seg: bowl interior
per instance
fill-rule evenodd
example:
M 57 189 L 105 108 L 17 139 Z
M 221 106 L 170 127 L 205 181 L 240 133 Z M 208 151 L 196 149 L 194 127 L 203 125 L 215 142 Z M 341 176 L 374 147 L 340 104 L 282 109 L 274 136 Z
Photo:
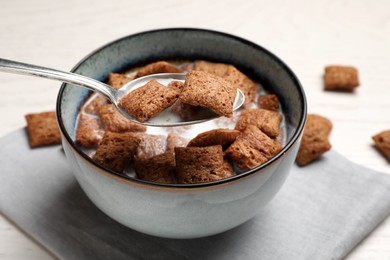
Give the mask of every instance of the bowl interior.
M 298 138 L 303 128 L 306 114 L 306 103 L 303 90 L 298 80 L 292 71 L 277 57 L 265 49 L 249 41 L 230 35 L 213 31 L 199 29 L 175 28 L 150 31 L 124 37 L 106 45 L 90 54 L 74 67 L 73 72 L 93 78 L 104 82 L 109 72 L 119 72 L 155 61 L 179 59 L 188 60 L 204 60 L 232 64 L 255 81 L 261 83 L 266 90 L 277 95 L 284 111 L 285 121 L 287 128 L 286 145 L 276 157 L 284 153 Z M 87 89 L 69 84 L 63 84 L 58 97 L 57 110 L 60 126 L 65 136 L 78 152 L 83 153 L 74 143 L 76 120 L 80 105 L 89 93 Z M 87 160 L 91 160 L 88 156 L 84 156 Z M 259 167 L 264 167 L 266 164 Z

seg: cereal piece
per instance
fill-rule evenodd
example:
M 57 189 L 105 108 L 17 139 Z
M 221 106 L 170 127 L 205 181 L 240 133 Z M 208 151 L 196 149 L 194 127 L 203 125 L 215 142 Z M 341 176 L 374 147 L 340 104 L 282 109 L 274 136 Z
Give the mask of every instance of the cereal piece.
M 258 100 L 258 104 L 260 108 L 277 112 L 279 109 L 279 102 L 278 97 L 274 94 L 267 94 L 269 95 L 265 95 L 259 96 Z
M 135 152 L 140 141 L 138 137 L 132 133 L 118 133 L 106 132 L 101 142 L 93 156 L 93 160 L 99 163 L 105 167 L 118 173 L 122 173 L 126 165 L 132 161 Z
M 264 133 L 257 127 L 253 125 L 248 125 L 248 127 L 239 135 L 234 143 L 225 151 L 225 155 L 238 165 L 242 170 L 249 170 L 254 168 L 266 162 L 282 149 L 281 148 L 280 144 L 276 141 L 272 139 Z
M 187 147 L 193 146 L 200 147 L 216 145 L 222 145 L 223 147 L 230 144 L 235 141 L 235 140 L 240 133 L 241 132 L 237 130 L 227 129 L 214 129 L 199 134 L 188 143 Z
M 175 147 L 176 175 L 178 183 L 184 184 L 199 183 L 219 180 L 223 178 L 224 174 L 226 174 L 224 168 L 222 146 L 216 145 L 217 146 L 199 147 Z
M 180 100 L 177 100 L 171 107 L 171 112 L 184 119 L 188 119 L 194 117 L 199 111 L 201 107 L 199 106 L 194 106 L 184 103 Z
M 165 153 L 167 145 L 167 140 L 166 136 L 162 135 L 157 135 L 143 134 L 138 136 L 142 137 L 141 138 L 141 141 L 137 149 L 135 158 L 137 159 L 135 160 L 144 160 L 159 154 Z
M 104 105 L 109 103 L 109 101 L 103 96 L 99 94 L 96 94 L 91 96 L 84 106 L 84 110 L 85 112 L 90 114 L 97 115 L 99 114 L 99 109 Z
M 136 123 L 133 122 L 129 120 L 120 114 L 120 112 L 116 109 L 114 105 L 110 104 L 105 104 L 99 111 L 100 117 L 105 131 L 116 132 L 145 132 L 146 130 L 146 126 Z
M 358 72 L 356 68 L 349 66 L 325 66 L 324 85 L 324 90 L 330 90 L 345 91 L 352 92 L 355 88 L 359 86 Z
M 56 116 L 56 112 L 52 111 L 47 112 L 28 114 L 24 116 L 27 122 L 27 130 L 28 130 L 30 146 L 33 147 L 38 147 L 48 145 L 61 143 L 61 137 L 58 125 Z
M 245 95 L 245 104 L 251 103 L 255 99 L 258 89 L 257 85 L 244 74 L 235 68 L 234 66 L 222 63 L 215 63 L 203 61 L 196 61 L 194 64 L 194 70 L 204 71 L 221 77 L 228 81 L 235 87 L 239 88 Z
M 123 86 L 129 82 L 133 80 L 133 78 L 132 77 L 128 77 L 126 74 L 110 73 L 108 75 L 108 85 L 116 89 L 120 89 Z
M 181 69 L 174 65 L 164 61 L 159 61 L 147 65 L 139 70 L 136 75 L 135 78 L 137 78 L 153 74 L 162 73 L 181 73 L 182 71 Z
M 76 144 L 77 144 L 85 148 L 93 148 L 97 146 L 100 142 L 104 134 L 104 132 L 101 127 L 101 124 L 99 118 L 90 115 L 84 114 L 80 114 L 79 116 L 77 128 L 76 133 Z
M 299 166 L 303 166 L 308 164 L 318 158 L 324 153 L 330 149 L 331 145 L 328 139 L 328 137 L 332 128 L 332 122 L 326 118 L 319 115 L 309 114 L 307 117 L 307 121 L 305 126 L 303 135 L 296 161 Z
M 381 153 L 390 161 L 390 130 L 389 130 L 378 133 L 371 138 L 374 140 L 376 146 Z
M 280 123 L 282 118 L 280 114 L 276 112 L 263 109 L 247 109 L 242 112 L 237 122 L 235 129 L 242 131 L 249 125 L 254 125 L 256 126 L 265 133 L 272 138 L 275 138 L 279 133 L 279 129 Z
M 220 115 L 231 117 L 233 114 L 233 105 L 236 94 L 236 89 L 227 81 L 222 78 L 206 72 L 198 71 L 192 71 L 187 74 L 183 89 L 179 97 L 182 102 L 195 106 L 200 106 L 208 108 Z
M 233 166 L 231 162 L 229 160 L 225 159 L 224 158 L 223 165 L 223 171 L 222 176 L 221 174 L 222 179 L 230 177 L 234 175 L 235 175 Z
M 161 154 L 148 158 L 149 159 L 135 161 L 134 165 L 134 169 L 136 173 L 138 178 L 143 180 L 160 183 L 176 183 L 175 176 L 175 158 L 173 152 L 167 152 L 162 154 Z
M 181 88 L 173 84 L 166 87 L 155 80 L 151 80 L 145 85 L 139 88 L 132 91 L 126 95 L 120 100 L 119 105 L 130 115 L 139 121 L 144 122 L 155 116 L 161 112 L 166 108 L 172 105 L 177 99 L 181 91 Z
M 188 140 L 178 135 L 174 134 L 168 134 L 167 139 L 166 151 L 171 151 L 173 152 L 175 147 L 184 147 L 188 144 Z

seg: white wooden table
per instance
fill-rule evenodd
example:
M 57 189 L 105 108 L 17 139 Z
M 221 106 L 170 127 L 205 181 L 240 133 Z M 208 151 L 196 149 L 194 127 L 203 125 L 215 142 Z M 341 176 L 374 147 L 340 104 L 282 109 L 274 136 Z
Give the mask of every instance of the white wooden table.
M 0 57 L 38 64 L 68 71 L 83 57 L 103 44 L 123 36 L 145 30 L 169 27 L 195 27 L 217 30 L 237 35 L 259 44 L 278 55 L 294 70 L 304 87 L 308 98 L 309 112 L 322 114 L 333 121 L 334 127 L 331 137 L 332 147 L 353 161 L 374 169 L 390 174 L 390 165 L 372 146 L 371 136 L 381 130 L 390 129 L 390 0 L 329 1 L 325 0 L 309 1 L 264 1 L 211 1 L 207 0 L 189 1 L 172 0 L 160 1 L 116 1 L 70 0 L 66 1 L 40 0 L 35 1 L 1 0 L 0 5 Z M 24 114 L 31 112 L 38 112 L 55 109 L 56 97 L 60 84 L 56 82 L 16 75 L 0 73 L 0 136 L 25 126 Z M 49 259 L 54 258 L 22 233 L 11 223 L 0 215 L 0 259 Z M 323 92 L 322 85 L 323 67 L 329 64 L 343 64 L 357 66 L 360 72 L 361 85 L 354 94 Z M 390 259 L 390 217 L 349 254 L 348 259 Z

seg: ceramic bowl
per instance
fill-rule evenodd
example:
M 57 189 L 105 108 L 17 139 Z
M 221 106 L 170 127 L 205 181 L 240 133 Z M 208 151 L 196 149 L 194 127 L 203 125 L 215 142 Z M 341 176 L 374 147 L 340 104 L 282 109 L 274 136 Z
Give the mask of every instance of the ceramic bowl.
M 143 32 L 122 38 L 108 44 L 93 52 L 82 60 L 73 68 L 73 72 L 104 81 L 109 72 L 122 71 L 129 68 L 146 64 L 153 61 L 178 59 L 191 60 L 205 60 L 232 64 L 256 81 L 260 82 L 269 91 L 278 95 L 284 111 L 287 129 L 286 144 L 278 154 L 262 165 L 244 173 L 222 180 L 208 183 L 183 185 L 177 184 L 159 184 L 124 177 L 100 166 L 89 157 L 74 143 L 76 118 L 80 105 L 88 93 L 84 88 L 64 83 L 58 95 L 57 112 L 64 150 L 78 182 L 86 194 L 95 205 L 110 217 L 127 227 L 151 235 L 172 238 L 194 238 L 212 235 L 228 230 L 241 224 L 250 219 L 275 196 L 284 183 L 297 154 L 306 117 L 306 104 L 304 92 L 297 78 L 284 62 L 267 50 L 247 40 L 224 33 L 202 29 L 174 28 Z

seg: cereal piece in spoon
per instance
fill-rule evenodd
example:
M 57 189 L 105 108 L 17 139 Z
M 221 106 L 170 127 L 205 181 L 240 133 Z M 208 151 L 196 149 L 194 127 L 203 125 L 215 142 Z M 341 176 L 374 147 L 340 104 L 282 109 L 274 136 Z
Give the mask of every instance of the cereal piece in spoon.
M 176 84 L 172 81 L 167 87 L 161 84 L 155 80 L 151 80 L 145 85 L 132 91 L 120 99 L 119 106 L 124 109 L 127 113 L 140 122 L 145 122 L 151 118 L 157 115 L 170 106 L 176 101 L 181 91 L 182 84 Z
M 236 88 L 232 86 L 229 82 L 218 76 L 202 71 L 192 71 L 187 74 L 183 89 L 178 98 L 183 102 L 195 106 L 200 106 L 208 108 L 219 115 L 230 117 L 233 115 L 233 106 L 236 94 Z

